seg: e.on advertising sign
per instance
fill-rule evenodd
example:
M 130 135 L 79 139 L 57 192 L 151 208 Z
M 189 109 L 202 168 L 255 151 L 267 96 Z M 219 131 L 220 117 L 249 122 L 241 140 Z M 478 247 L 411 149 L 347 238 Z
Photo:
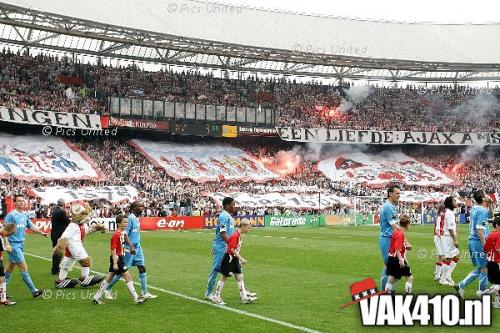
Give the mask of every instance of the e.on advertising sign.
M 190 229 L 203 229 L 203 218 L 199 216 L 189 216 L 185 217 L 181 216 L 175 217 L 140 217 L 141 230 L 167 230 Z

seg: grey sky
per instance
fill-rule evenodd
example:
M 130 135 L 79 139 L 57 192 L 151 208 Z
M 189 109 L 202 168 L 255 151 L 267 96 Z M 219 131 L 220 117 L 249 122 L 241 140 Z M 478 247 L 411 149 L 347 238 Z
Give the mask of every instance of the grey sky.
M 406 21 L 413 22 L 418 21 L 448 23 L 473 23 L 500 22 L 500 1 L 494 0 L 414 0 L 410 1 L 394 0 L 347 0 L 340 1 L 326 0 L 217 0 L 215 2 L 240 4 L 249 6 L 317 14 L 321 14 L 354 18 L 385 20 Z

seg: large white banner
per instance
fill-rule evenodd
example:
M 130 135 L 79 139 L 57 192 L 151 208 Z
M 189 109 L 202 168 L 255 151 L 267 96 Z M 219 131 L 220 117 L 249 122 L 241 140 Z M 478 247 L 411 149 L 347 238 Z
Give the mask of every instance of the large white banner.
M 57 137 L 47 137 L 32 135 L 26 135 L 18 136 L 0 133 L 0 178 L 6 178 L 12 176 L 17 178 L 26 180 L 39 179 L 81 179 L 104 180 L 104 176 L 100 170 L 94 166 L 89 156 L 79 149 L 72 143 Z
M 450 178 L 443 173 L 417 161 L 401 152 L 387 152 L 376 154 L 371 154 L 359 152 L 347 153 L 325 159 L 318 163 L 318 169 L 324 173 L 327 177 L 333 181 L 342 181 L 354 183 L 365 183 L 372 186 L 377 185 L 382 185 L 393 181 L 397 181 L 409 185 L 415 185 L 424 186 L 450 184 L 456 183 L 456 181 Z
M 178 179 L 189 178 L 195 181 L 200 182 L 228 179 L 235 179 L 261 181 L 280 177 L 278 175 L 269 170 L 261 163 L 240 149 L 225 145 L 182 144 L 165 142 L 155 142 L 139 140 L 132 140 L 128 142 L 145 156 L 152 164 L 164 168 L 167 173 L 172 177 Z
M 401 191 L 400 198 L 399 200 L 402 202 L 415 203 L 435 203 L 439 202 L 444 203 L 444 200 L 451 195 L 447 193 L 435 192 L 429 192 L 407 191 Z
M 79 201 L 86 201 L 102 199 L 106 200 L 112 203 L 118 203 L 126 200 L 130 202 L 136 200 L 138 196 L 138 192 L 136 188 L 132 186 L 114 186 L 92 187 L 85 187 L 74 189 L 61 186 L 55 186 L 53 187 L 44 187 L 36 188 L 31 190 L 32 194 L 42 199 L 42 204 L 48 205 L 52 203 L 56 203 L 58 199 L 64 199 L 68 202 Z
M 91 114 L 76 113 L 56 112 L 44 110 L 36 110 L 16 108 L 8 108 L 4 106 L 0 106 L 0 121 L 27 124 L 32 125 L 36 125 L 61 127 L 78 129 L 99 130 L 103 128 L 101 124 L 101 118 L 99 115 Z
M 332 194 L 306 193 L 308 194 L 284 193 L 277 193 L 255 194 L 236 192 L 230 193 L 216 192 L 207 194 L 210 197 L 216 201 L 220 206 L 224 197 L 231 197 L 235 199 L 237 206 L 253 208 L 270 207 L 300 208 L 305 209 L 309 208 L 314 209 L 323 209 L 333 207 L 334 205 L 351 206 L 351 202 L 349 198 L 339 196 Z
M 467 133 L 445 132 L 394 131 L 361 130 L 341 129 L 313 128 L 288 128 L 276 128 L 276 129 L 282 140 L 289 141 L 327 143 L 360 144 L 410 144 L 433 145 L 500 145 L 500 132 L 475 132 Z

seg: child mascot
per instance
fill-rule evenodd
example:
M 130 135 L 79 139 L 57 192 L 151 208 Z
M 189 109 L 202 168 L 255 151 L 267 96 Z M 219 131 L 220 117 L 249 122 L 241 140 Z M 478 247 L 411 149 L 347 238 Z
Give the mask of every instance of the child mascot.
M 55 282 L 55 288 L 72 288 L 78 285 L 85 287 L 89 287 L 100 283 L 104 277 L 100 276 L 89 275 L 92 262 L 91 258 L 83 247 L 83 240 L 86 234 L 90 233 L 94 233 L 98 231 L 105 232 L 105 227 L 99 224 L 89 225 L 91 219 L 89 216 L 92 210 L 89 204 L 80 202 L 72 205 L 71 209 L 72 215 L 71 223 L 67 227 L 53 250 L 55 255 L 64 255 L 60 265 L 60 270 L 58 278 Z M 77 260 L 81 266 L 81 275 L 79 279 L 66 278 Z

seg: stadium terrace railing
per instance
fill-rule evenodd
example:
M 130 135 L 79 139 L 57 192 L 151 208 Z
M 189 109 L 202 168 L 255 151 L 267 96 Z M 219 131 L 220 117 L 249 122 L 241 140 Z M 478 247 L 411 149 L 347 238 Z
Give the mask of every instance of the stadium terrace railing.
M 122 118 L 148 119 L 159 120 L 181 120 L 181 121 L 202 123 L 207 122 L 214 122 L 224 124 L 259 125 L 268 126 L 274 126 L 276 122 L 274 110 L 256 107 L 239 107 L 235 106 L 174 102 L 130 98 L 114 97 L 109 97 L 109 103 L 110 115 Z

